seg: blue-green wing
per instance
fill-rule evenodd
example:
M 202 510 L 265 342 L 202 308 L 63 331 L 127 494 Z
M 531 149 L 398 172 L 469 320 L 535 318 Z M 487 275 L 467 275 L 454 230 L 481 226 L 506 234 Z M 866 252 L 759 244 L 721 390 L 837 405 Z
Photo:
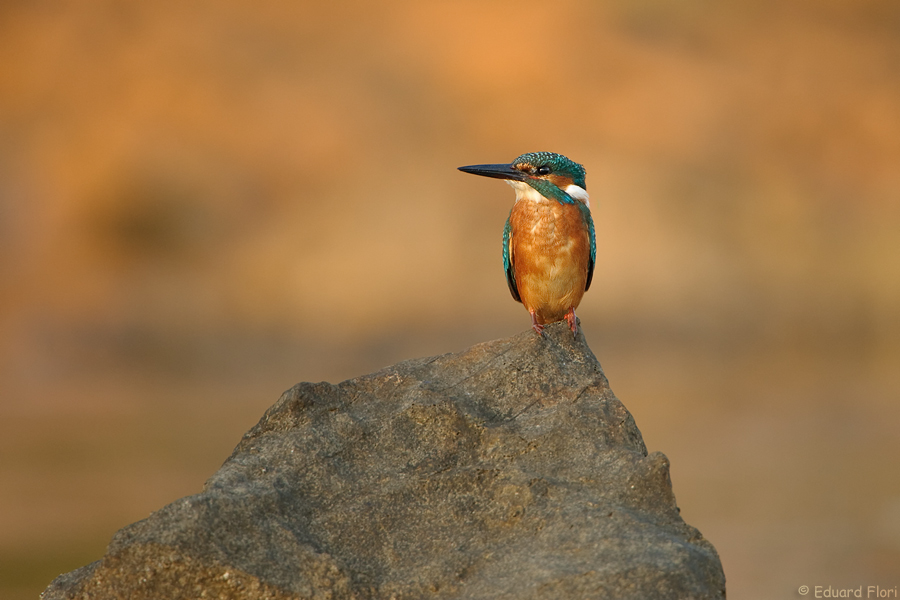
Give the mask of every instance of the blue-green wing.
M 505 225 L 503 236 L 503 248 L 502 252 L 504 269 L 509 289 L 514 300 L 521 302 L 520 296 L 515 279 L 515 273 L 511 250 L 512 235 L 509 217 Z M 593 262 L 590 268 L 593 269 Z
M 594 270 L 596 254 L 596 249 L 595 230 L 590 211 L 587 207 L 579 203 L 588 230 L 590 241 L 590 257 L 586 282 L 585 291 L 589 289 L 591 284 Z

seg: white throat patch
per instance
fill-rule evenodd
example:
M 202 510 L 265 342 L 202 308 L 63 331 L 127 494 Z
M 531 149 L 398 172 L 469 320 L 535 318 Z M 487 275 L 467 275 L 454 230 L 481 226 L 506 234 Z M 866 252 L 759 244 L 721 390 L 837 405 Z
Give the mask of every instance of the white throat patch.
M 524 199 L 536 202 L 547 202 L 547 199 L 542 196 L 538 191 L 525 182 L 507 179 L 506 182 L 514 188 L 516 192 L 516 201 Z
M 547 199 L 542 196 L 538 191 L 525 182 L 507 179 L 506 182 L 514 188 L 516 192 L 516 201 L 524 199 L 536 202 L 547 202 Z M 574 184 L 569 184 L 564 191 L 572 198 L 581 201 L 590 209 L 590 200 L 588 192 L 583 188 Z

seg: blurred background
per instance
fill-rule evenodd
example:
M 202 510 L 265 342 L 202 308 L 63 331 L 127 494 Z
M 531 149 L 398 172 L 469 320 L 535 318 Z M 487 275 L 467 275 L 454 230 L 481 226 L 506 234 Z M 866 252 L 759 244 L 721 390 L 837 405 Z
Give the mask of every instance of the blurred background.
M 549 149 L 586 165 L 599 246 L 593 286 L 578 312 L 585 332 L 617 395 L 634 415 L 650 450 L 668 454 L 681 514 L 719 549 L 731 598 L 796 598 L 798 586 L 900 585 L 900 5 L 892 0 L 736 0 L 382 1 L 378 2 L 72 1 L 6 0 L 0 14 L 0 598 L 34 598 L 55 576 L 100 558 L 114 531 L 201 487 L 282 391 L 300 381 L 341 381 L 408 358 L 445 353 L 529 329 L 529 315 L 509 297 L 500 260 L 501 229 L 515 196 L 505 184 L 456 172 L 457 165 L 508 161 L 525 152 Z

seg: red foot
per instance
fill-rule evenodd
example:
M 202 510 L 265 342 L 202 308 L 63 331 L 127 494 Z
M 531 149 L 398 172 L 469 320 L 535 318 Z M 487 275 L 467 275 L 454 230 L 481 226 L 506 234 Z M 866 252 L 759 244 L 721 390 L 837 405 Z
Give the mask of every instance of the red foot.
M 543 333 L 544 325 L 537 322 L 536 313 L 532 311 L 530 311 L 531 316 L 532 320 L 532 327 L 539 336 L 543 337 Z
M 577 336 L 577 324 L 576 317 L 574 312 L 574 308 L 570 308 L 568 313 L 565 314 L 565 319 L 573 333 L 573 335 Z

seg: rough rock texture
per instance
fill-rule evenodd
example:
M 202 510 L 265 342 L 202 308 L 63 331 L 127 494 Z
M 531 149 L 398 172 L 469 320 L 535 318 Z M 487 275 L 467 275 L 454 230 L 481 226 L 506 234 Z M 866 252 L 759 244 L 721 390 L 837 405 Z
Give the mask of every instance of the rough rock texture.
M 289 390 L 242 439 L 232 455 L 197 495 L 184 498 L 117 532 L 102 560 L 57 578 L 43 598 L 313 598 L 320 599 L 507 598 L 724 598 L 725 578 L 715 548 L 679 517 L 664 454 L 648 454 L 632 417 L 611 391 L 600 366 L 580 334 L 575 340 L 562 322 L 549 327 L 543 340 L 530 331 L 511 338 L 477 345 L 461 353 L 408 361 L 338 385 L 302 383 Z

